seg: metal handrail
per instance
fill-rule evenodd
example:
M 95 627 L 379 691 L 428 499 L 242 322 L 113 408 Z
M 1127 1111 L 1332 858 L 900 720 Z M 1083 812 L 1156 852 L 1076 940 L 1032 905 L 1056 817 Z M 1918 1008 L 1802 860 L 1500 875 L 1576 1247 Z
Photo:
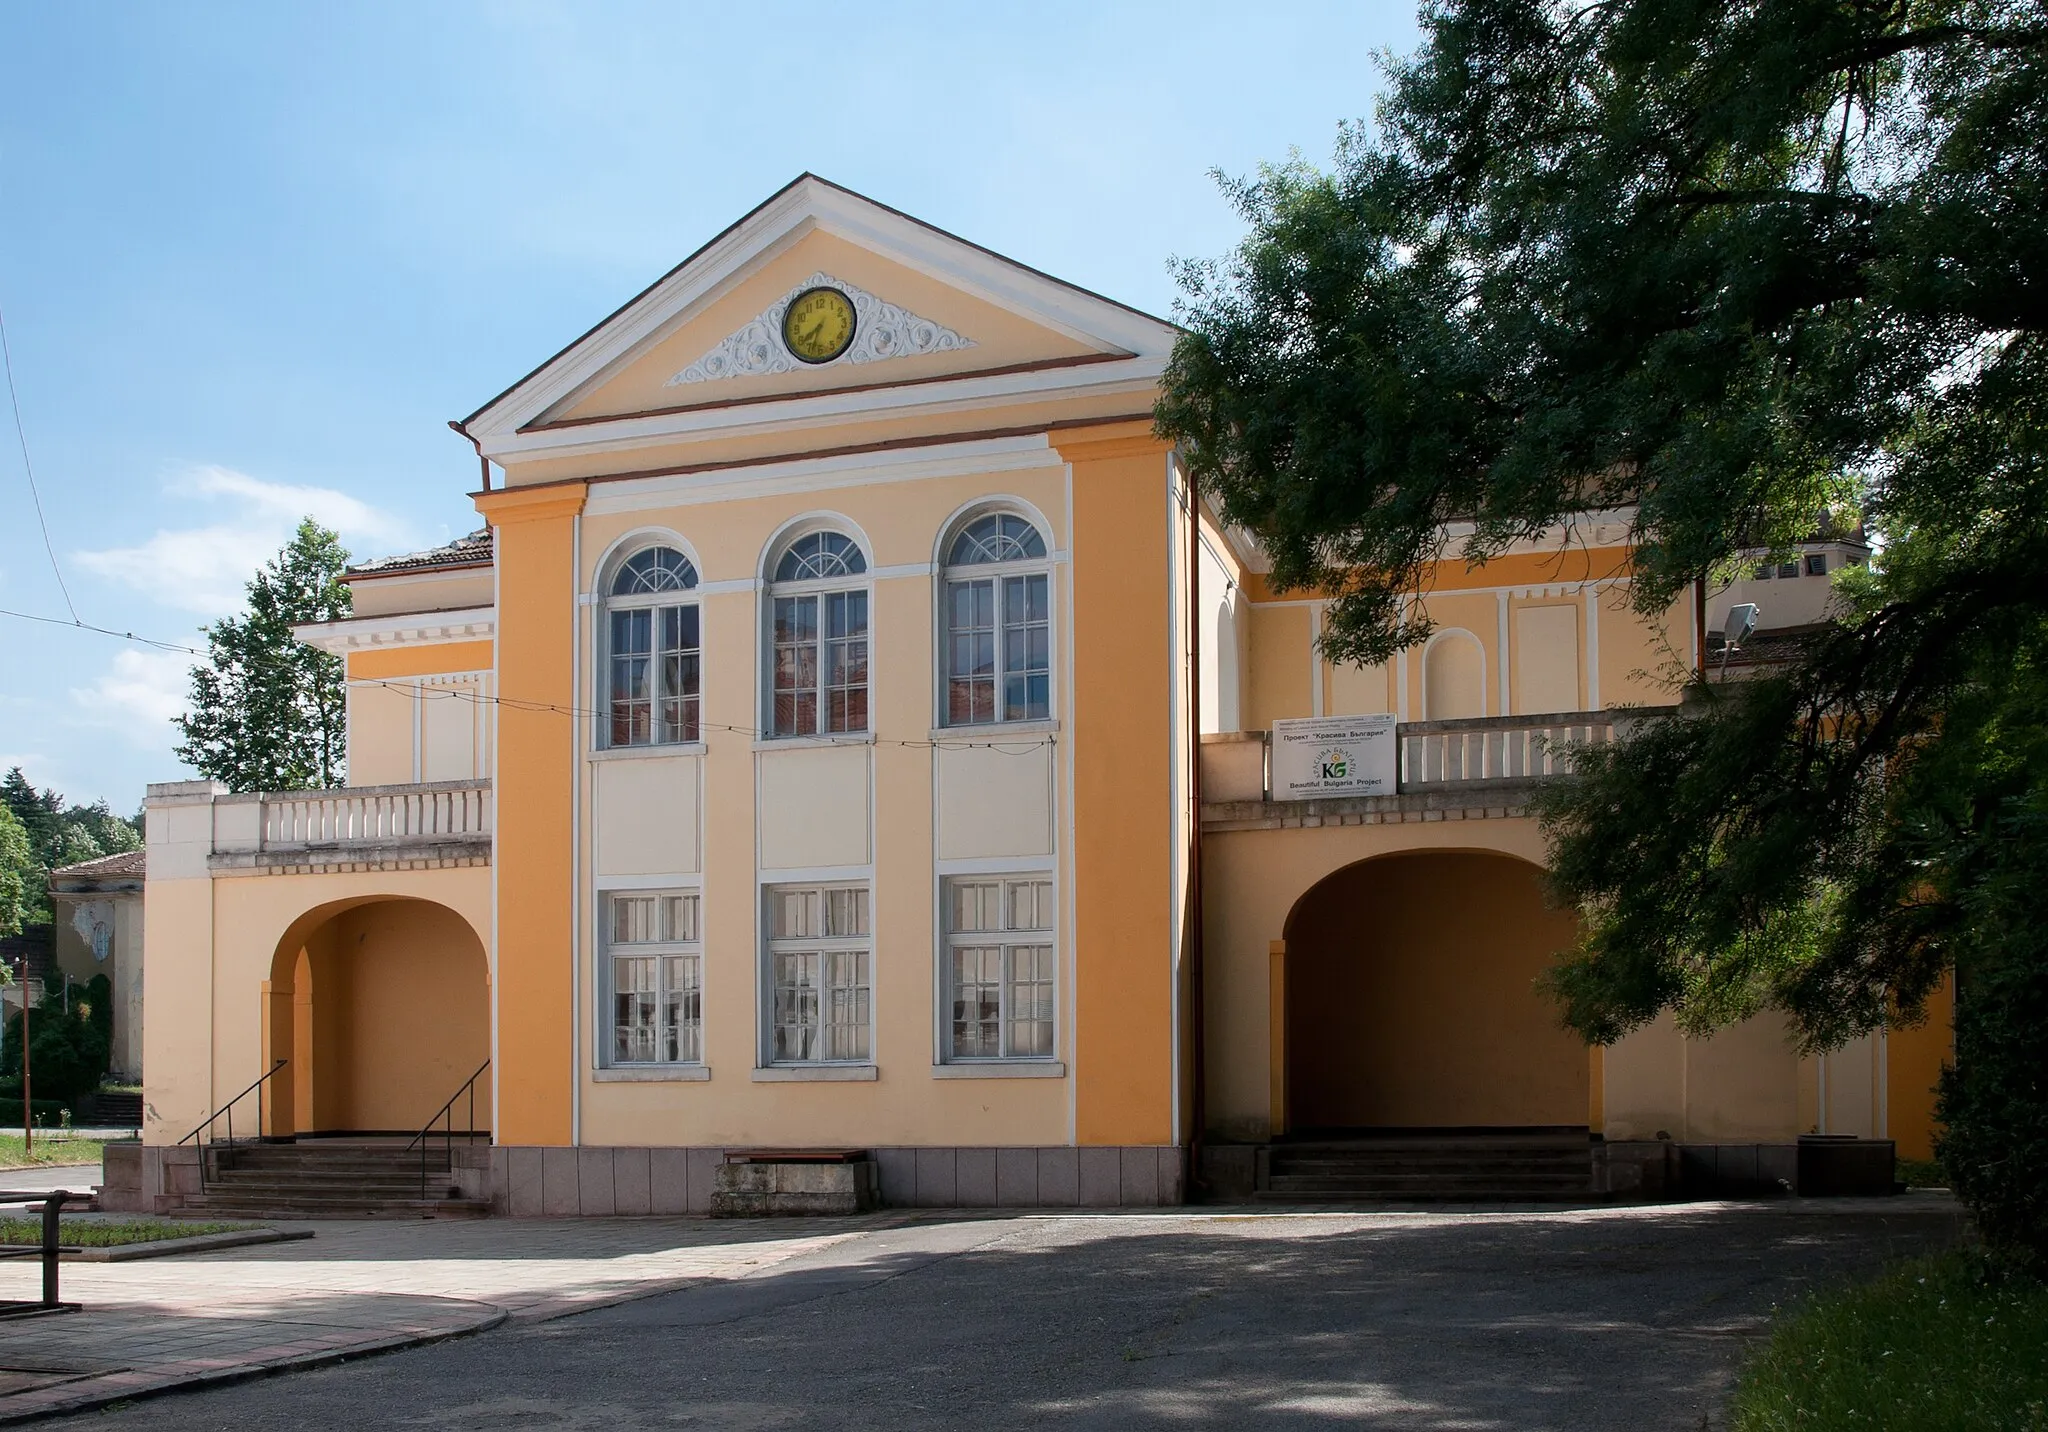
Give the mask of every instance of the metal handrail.
M 232 1145 L 234 1141 L 232 1109 L 253 1091 L 257 1097 L 257 1139 L 262 1138 L 263 1122 L 263 1086 L 290 1062 L 286 1058 L 278 1058 L 268 1070 L 226 1103 L 212 1113 L 201 1125 L 179 1141 L 177 1147 L 192 1142 L 198 1154 L 200 1190 L 203 1194 L 206 1184 L 205 1134 L 225 1115 L 228 1127 L 226 1143 Z
M 468 1096 L 467 1128 L 460 1133 L 472 1142 L 480 1133 L 488 1136 L 489 1131 L 480 1131 L 475 1128 L 475 1085 L 491 1065 L 488 1058 L 427 1122 L 420 1132 L 406 1148 L 407 1154 L 417 1147 L 420 1152 L 420 1179 L 421 1199 L 425 1201 L 429 1175 L 428 1163 L 432 1137 L 438 1132 L 443 1142 L 444 1153 L 452 1165 L 452 1145 L 457 1133 L 453 1126 L 452 1111 L 454 1104 Z M 437 1131 L 435 1126 L 445 1121 L 447 1127 Z

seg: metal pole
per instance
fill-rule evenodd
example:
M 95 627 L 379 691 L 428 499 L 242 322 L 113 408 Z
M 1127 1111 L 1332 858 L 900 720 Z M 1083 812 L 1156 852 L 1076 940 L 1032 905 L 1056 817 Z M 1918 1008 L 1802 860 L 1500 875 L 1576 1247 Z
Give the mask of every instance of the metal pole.
M 55 1192 L 44 1202 L 42 1222 L 42 1302 L 44 1307 L 56 1307 L 59 1302 L 59 1244 L 60 1212 L 64 1197 L 63 1192 Z
M 20 962 L 22 974 L 21 987 L 22 998 L 21 1047 L 23 1102 L 24 1155 L 32 1149 L 32 1096 L 30 1054 L 30 1000 L 28 957 L 24 951 Z

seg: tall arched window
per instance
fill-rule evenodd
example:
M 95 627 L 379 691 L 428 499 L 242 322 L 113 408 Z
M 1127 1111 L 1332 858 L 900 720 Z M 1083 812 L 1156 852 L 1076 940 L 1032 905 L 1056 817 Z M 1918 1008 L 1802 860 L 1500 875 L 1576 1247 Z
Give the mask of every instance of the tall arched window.
M 778 737 L 865 732 L 868 728 L 869 593 L 864 580 L 868 564 L 858 544 L 838 531 L 819 530 L 797 537 L 780 553 L 771 572 L 770 599 L 772 660 L 769 721 L 771 733 Z
M 670 547 L 651 547 L 634 554 L 618 566 L 607 593 L 608 641 L 609 745 L 616 747 L 697 741 L 700 734 L 700 630 L 698 606 L 689 597 L 697 585 L 697 572 L 686 556 Z
M 1050 571 L 1044 537 L 1032 522 L 1013 513 L 991 513 L 969 522 L 953 539 L 946 555 L 944 582 L 946 686 L 945 721 L 949 726 L 1050 718 Z

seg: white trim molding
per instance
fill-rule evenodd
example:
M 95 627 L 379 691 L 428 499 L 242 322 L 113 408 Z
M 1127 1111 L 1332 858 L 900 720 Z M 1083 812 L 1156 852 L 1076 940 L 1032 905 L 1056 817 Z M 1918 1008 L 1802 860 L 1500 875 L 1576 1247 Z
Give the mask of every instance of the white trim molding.
M 303 643 L 337 655 L 382 647 L 439 644 L 493 638 L 495 633 L 495 610 L 489 606 L 444 611 L 395 614 L 294 626 L 294 635 Z
M 972 348 L 975 342 L 952 329 L 886 301 L 860 287 L 819 271 L 797 284 L 772 305 L 666 381 L 666 388 L 739 377 L 784 374 L 802 368 L 871 363 L 890 359 Z M 790 355 L 783 340 L 783 321 L 789 306 L 799 295 L 816 288 L 831 288 L 844 294 L 853 304 L 856 317 L 854 338 L 846 351 L 824 364 L 806 364 Z

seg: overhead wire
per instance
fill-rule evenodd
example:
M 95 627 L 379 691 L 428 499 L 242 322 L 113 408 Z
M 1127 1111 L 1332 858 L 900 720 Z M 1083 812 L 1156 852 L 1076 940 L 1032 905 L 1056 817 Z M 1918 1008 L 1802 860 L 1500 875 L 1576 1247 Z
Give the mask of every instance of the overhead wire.
M 0 368 L 4 368 L 17 437 L 34 506 L 49 562 L 74 625 L 82 625 L 58 563 L 30 458 L 11 361 L 11 352 L 7 340 L 4 317 L 4 311 L 0 311 Z
M 425 678 L 348 678 L 350 684 L 398 690 L 422 699 L 454 699 L 526 712 L 595 720 L 609 719 L 610 712 L 528 699 L 466 691 L 443 685 L 429 688 Z M 964 738 L 888 738 L 875 733 L 867 744 L 950 750 L 987 749 L 1006 755 L 1023 754 L 1058 742 L 1050 731 L 1039 737 L 980 740 Z M 203 657 L 210 653 L 190 646 L 148 638 L 135 633 L 2 608 L 0 615 L 125 639 L 157 649 Z M 756 728 L 732 724 L 699 721 L 699 729 L 763 739 L 765 734 Z

